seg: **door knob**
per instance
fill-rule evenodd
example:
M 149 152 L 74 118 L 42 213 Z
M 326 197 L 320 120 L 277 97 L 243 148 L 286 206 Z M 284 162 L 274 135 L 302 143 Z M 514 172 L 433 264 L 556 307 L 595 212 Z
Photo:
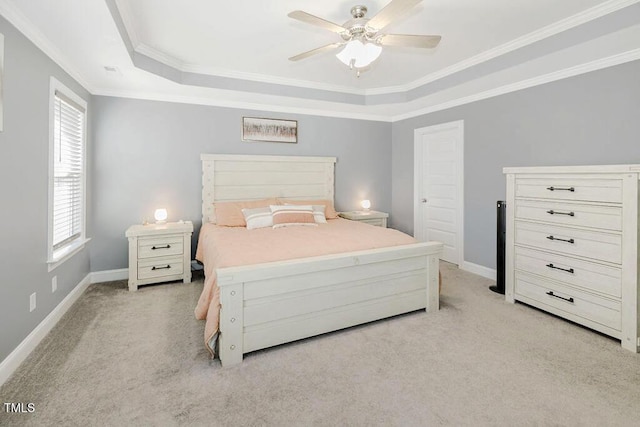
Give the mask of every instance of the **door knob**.
M 422 198 L 421 201 L 423 203 L 427 203 L 427 199 L 426 198 Z

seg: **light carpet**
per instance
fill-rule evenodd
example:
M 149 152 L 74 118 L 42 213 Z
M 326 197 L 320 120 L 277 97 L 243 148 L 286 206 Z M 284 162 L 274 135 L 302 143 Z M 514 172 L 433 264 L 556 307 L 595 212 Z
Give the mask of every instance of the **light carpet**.
M 622 349 L 617 341 L 525 305 L 505 303 L 502 297 L 488 290 L 491 281 L 442 263 L 443 285 L 439 313 L 417 312 L 245 355 L 243 364 L 223 370 L 218 360 L 209 361 L 203 342 L 203 323 L 194 319 L 193 310 L 203 285 L 201 277 L 190 284 L 177 283 L 142 287 L 137 293 L 128 293 L 125 281 L 92 285 L 0 390 L 0 402 L 35 403 L 35 413 L 9 414 L 0 407 L 0 425 L 148 425 L 277 426 L 300 425 L 404 426 L 413 425 L 495 425 L 640 426 L 640 356 Z

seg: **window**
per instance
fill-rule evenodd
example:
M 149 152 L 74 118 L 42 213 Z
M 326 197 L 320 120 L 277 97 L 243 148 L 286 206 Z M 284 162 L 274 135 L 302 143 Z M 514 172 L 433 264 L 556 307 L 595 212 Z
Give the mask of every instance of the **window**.
M 85 231 L 85 165 L 86 133 L 86 102 L 55 79 L 51 77 L 50 108 L 50 170 L 49 189 L 49 269 L 51 270 L 81 249 L 86 242 Z

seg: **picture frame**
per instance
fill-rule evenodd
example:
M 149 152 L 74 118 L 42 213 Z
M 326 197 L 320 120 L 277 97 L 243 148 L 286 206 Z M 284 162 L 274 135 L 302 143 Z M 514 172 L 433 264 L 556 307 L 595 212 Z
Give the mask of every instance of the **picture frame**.
M 297 143 L 297 120 L 274 119 L 251 117 L 242 117 L 242 141 L 253 142 L 267 142 L 290 143 Z

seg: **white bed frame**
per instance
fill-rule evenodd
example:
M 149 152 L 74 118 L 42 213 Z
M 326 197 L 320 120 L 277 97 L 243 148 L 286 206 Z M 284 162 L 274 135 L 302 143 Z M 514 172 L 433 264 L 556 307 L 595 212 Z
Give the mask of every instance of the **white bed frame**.
M 219 328 L 219 357 L 224 367 L 240 363 L 245 353 L 360 324 L 420 309 L 430 312 L 439 310 L 438 273 L 442 244 L 437 241 L 400 246 L 229 268 L 217 269 L 217 284 L 220 289 L 221 308 Z M 213 203 L 219 201 L 247 200 L 274 197 L 306 199 L 334 199 L 334 157 L 257 156 L 243 155 L 215 155 L 203 154 L 201 158 L 203 170 L 203 223 L 213 217 Z

